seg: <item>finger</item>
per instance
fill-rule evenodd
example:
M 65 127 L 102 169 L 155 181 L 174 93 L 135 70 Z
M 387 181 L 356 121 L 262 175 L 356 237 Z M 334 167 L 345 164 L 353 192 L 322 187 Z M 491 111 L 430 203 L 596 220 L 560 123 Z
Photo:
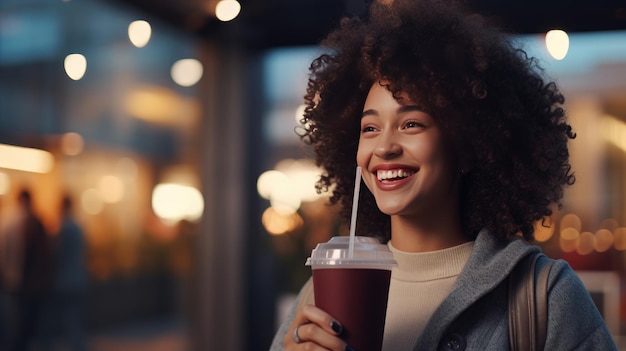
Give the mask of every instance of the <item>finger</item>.
M 298 336 L 301 342 L 300 345 L 304 343 L 312 343 L 317 346 L 321 346 L 324 350 L 336 350 L 338 351 L 351 350 L 339 336 L 331 334 L 324 328 L 314 323 L 299 325 L 297 332 L 298 332 Z
M 324 311 L 313 305 L 308 304 L 303 306 L 301 310 L 301 318 L 303 318 L 302 325 L 308 321 L 316 324 L 323 328 L 327 332 L 334 335 L 341 335 L 343 328 L 339 321 L 335 319 L 329 314 Z
M 285 335 L 283 340 L 285 348 L 285 351 L 296 350 L 328 350 L 315 342 L 311 340 L 305 340 L 305 338 L 300 336 L 300 331 L 305 324 L 294 326 L 290 332 Z M 329 335 L 327 336 L 334 337 Z

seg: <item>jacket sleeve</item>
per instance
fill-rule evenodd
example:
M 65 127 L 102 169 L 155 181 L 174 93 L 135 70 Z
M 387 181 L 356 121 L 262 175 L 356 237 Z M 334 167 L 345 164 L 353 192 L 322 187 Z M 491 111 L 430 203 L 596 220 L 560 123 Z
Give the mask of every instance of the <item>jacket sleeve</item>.
M 304 304 L 314 304 L 313 292 L 313 288 L 312 279 L 309 279 L 302 287 L 295 302 L 291 308 L 287 316 L 280 326 L 274 337 L 272 344 L 269 351 L 283 351 L 284 347 L 283 338 L 288 332 L 290 326 L 294 319 L 296 313 L 299 308 Z
M 557 260 L 551 270 L 548 285 L 548 330 L 545 350 L 617 350 L 615 343 L 601 315 L 587 290 L 578 276 L 565 260 Z

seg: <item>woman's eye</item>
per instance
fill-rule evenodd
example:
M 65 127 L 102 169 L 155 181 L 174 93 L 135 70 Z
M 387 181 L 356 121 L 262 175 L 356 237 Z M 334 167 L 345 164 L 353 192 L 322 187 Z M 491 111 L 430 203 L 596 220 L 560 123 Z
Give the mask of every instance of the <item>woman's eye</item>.
M 425 128 L 426 126 L 422 123 L 415 121 L 408 121 L 404 123 L 404 128 Z
M 365 126 L 361 128 L 361 132 L 363 133 L 372 132 L 377 131 L 375 130 L 377 129 L 372 126 Z

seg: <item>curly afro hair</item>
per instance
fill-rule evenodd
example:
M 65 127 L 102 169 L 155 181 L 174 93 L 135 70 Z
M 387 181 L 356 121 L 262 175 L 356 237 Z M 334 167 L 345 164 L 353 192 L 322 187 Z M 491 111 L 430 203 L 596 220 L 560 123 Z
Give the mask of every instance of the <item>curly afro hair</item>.
M 387 4 L 374 1 L 370 10 L 369 19 L 343 18 L 339 27 L 322 42 L 326 52 L 312 61 L 305 99 L 306 108 L 302 122 L 304 127 L 299 136 L 314 147 L 317 164 L 325 169 L 316 186 L 318 192 L 332 191 L 331 204 L 340 203 L 345 219 L 350 218 L 362 109 L 368 92 L 373 83 L 383 81 L 400 104 L 404 95 L 426 109 L 449 137 L 462 163 L 471 165 L 464 174 L 460 189 L 461 221 L 466 234 L 473 239 L 482 228 L 501 239 L 520 236 L 532 241 L 536 221 L 551 215 L 555 205 L 560 206 L 565 186 L 575 183 L 569 162 L 568 141 L 575 136 L 566 120 L 562 106 L 564 99 L 554 82 L 545 82 L 541 67 L 522 50 L 515 47 L 505 33 L 484 25 L 482 17 L 470 14 L 444 0 L 395 0 Z M 374 236 L 386 243 L 390 238 L 390 218 L 378 210 L 374 198 L 364 186 L 360 196 L 358 226 L 360 235 Z

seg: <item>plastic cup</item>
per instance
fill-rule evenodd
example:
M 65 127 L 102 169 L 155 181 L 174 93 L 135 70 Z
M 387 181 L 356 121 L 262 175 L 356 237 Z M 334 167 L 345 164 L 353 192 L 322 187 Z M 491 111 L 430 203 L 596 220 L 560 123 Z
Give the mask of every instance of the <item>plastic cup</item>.
M 381 351 L 382 345 L 391 272 L 392 267 L 396 265 L 393 255 L 387 247 L 374 238 L 358 236 L 354 237 L 353 253 L 351 258 L 349 252 L 349 237 L 345 236 L 332 237 L 328 242 L 318 244 L 305 264 L 312 267 L 314 290 L 315 305 L 330 314 L 342 324 L 343 330 L 341 337 L 350 345 L 359 351 Z

